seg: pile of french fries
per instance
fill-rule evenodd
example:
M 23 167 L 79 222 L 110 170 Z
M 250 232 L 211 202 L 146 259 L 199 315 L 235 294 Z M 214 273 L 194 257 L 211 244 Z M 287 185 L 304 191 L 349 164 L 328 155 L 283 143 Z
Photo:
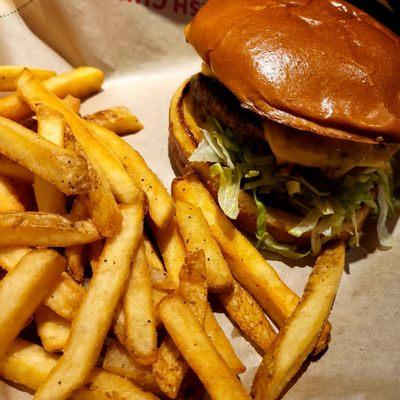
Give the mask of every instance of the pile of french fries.
M 81 100 L 100 90 L 104 77 L 100 70 L 85 66 L 60 75 L 50 71 L 6 66 L 0 68 L 0 92 L 11 92 L 0 98 L 0 287 L 0 377 L 33 390 L 35 400 L 90 399 L 120 399 L 147 400 L 160 398 L 201 399 L 251 399 L 238 376 L 246 370 L 212 311 L 220 303 L 243 335 L 264 357 L 255 377 L 251 394 L 254 399 L 277 399 L 308 356 L 323 351 L 329 343 L 330 324 L 327 320 L 338 288 L 344 264 L 344 243 L 336 243 L 326 248 L 319 256 L 301 299 L 287 286 L 259 252 L 228 220 L 195 175 L 174 179 L 171 196 L 140 155 L 118 135 L 141 131 L 142 123 L 123 106 L 82 117 L 79 113 Z

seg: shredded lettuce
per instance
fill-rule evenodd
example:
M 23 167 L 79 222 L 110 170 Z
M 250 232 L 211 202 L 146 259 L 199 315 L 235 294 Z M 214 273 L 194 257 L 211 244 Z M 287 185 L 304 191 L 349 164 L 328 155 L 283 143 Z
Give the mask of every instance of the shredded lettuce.
M 218 202 L 225 214 L 232 219 L 236 219 L 239 213 L 239 197 L 240 189 L 253 192 L 257 210 L 257 232 L 258 246 L 293 259 L 301 258 L 310 253 L 318 254 L 323 244 L 341 232 L 343 223 L 352 223 L 354 234 L 349 244 L 358 246 L 362 232 L 358 230 L 357 213 L 364 206 L 369 206 L 378 217 L 377 228 L 380 245 L 390 247 L 389 233 L 386 224 L 386 219 L 395 212 L 400 203 L 393 195 L 394 186 L 391 168 L 379 169 L 374 168 L 354 169 L 341 178 L 329 181 L 329 186 L 326 179 L 315 179 L 312 175 L 303 174 L 304 169 L 291 165 L 279 165 L 267 145 L 263 147 L 258 144 L 253 146 L 248 140 L 241 142 L 240 137 L 225 127 L 213 116 L 209 116 L 204 130 L 202 129 L 203 139 L 188 160 L 192 162 L 207 162 L 212 164 L 211 169 L 212 176 L 219 176 Z M 271 200 L 286 204 L 302 217 L 301 222 L 287 233 L 299 238 L 306 233 L 311 233 L 311 250 L 304 253 L 298 252 L 298 247 L 280 243 L 266 230 L 267 216 L 266 204 Z

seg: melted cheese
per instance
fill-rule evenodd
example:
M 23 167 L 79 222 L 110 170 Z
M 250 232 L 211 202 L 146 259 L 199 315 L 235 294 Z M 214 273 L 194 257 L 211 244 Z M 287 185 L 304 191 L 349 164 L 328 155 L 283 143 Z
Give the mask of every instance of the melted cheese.
M 381 168 L 388 165 L 392 156 L 400 147 L 398 144 L 373 144 L 356 142 L 352 141 L 335 139 L 311 133 L 299 131 L 268 121 L 264 121 L 264 135 L 279 163 L 289 163 L 298 164 L 309 167 L 316 167 L 324 170 L 327 176 L 334 177 L 338 177 L 343 175 L 354 167 L 364 167 Z

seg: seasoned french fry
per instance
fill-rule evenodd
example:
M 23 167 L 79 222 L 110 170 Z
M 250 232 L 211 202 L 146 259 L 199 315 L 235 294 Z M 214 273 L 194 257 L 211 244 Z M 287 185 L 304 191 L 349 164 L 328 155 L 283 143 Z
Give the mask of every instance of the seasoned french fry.
M 126 107 L 115 107 L 106 109 L 84 117 L 86 120 L 92 122 L 105 128 L 119 135 L 124 135 L 138 132 L 143 129 L 143 126 L 136 116 L 131 113 Z
M 18 80 L 18 89 L 28 103 L 36 110 L 38 104 L 42 103 L 62 114 L 71 129 L 73 135 L 79 143 L 92 167 L 91 173 L 92 183 L 90 187 L 89 198 L 92 205 L 92 217 L 100 232 L 105 236 L 109 237 L 116 233 L 120 226 L 120 214 L 113 193 L 121 202 L 129 204 L 135 200 L 139 190 L 125 170 L 117 156 L 111 152 L 105 144 L 95 138 L 87 128 L 84 121 L 62 101 L 44 87 L 27 69 Z
M 143 389 L 158 394 L 160 390 L 155 380 L 154 375 L 150 366 L 145 366 L 136 362 L 127 349 L 123 345 L 114 340 L 109 343 L 103 362 L 102 367 L 105 370 L 128 379 Z
M 69 95 L 82 99 L 90 95 L 99 91 L 104 80 L 104 73 L 98 69 L 91 67 L 81 67 L 71 71 L 46 80 L 44 83 L 47 89 L 54 93 L 58 97 L 63 98 Z M 33 115 L 33 111 L 26 103 L 21 95 L 17 93 L 14 93 L 0 99 L 0 116 L 17 121 L 23 120 Z
M 232 371 L 235 375 L 242 373 L 247 369 L 245 367 L 236 354 L 229 340 L 220 326 L 210 306 L 208 304 L 205 317 L 204 328 L 210 340 L 213 344 L 228 366 Z
M 34 189 L 38 211 L 52 213 L 65 214 L 66 212 L 65 196 L 52 184 L 38 176 L 34 176 Z M 38 135 L 61 147 L 64 147 L 64 136 L 65 122 L 62 116 L 57 112 L 42 106 L 38 106 L 36 115 L 38 123 Z
M 166 227 L 171 221 L 174 215 L 175 210 L 173 202 L 168 192 L 160 180 L 154 172 L 150 170 L 146 163 L 140 154 L 133 149 L 129 144 L 109 130 L 87 121 L 87 126 L 94 135 L 110 147 L 123 163 L 129 174 L 136 183 L 146 194 L 149 204 L 149 214 L 156 225 L 161 228 Z
M 78 114 L 80 110 L 81 105 L 81 101 L 79 98 L 69 95 L 67 95 L 63 100 L 65 104 L 67 104 L 69 108 L 71 108 L 74 112 Z
M 58 352 L 62 351 L 68 339 L 70 332 L 70 323 L 65 319 L 58 315 L 48 307 L 41 305 L 37 309 L 34 315 L 40 339 L 45 350 L 49 352 Z
M 25 68 L 26 67 L 20 66 L 0 66 L 0 92 L 16 91 L 16 81 Z M 46 80 L 55 76 L 56 76 L 56 72 L 40 69 L 36 69 L 32 68 L 31 71 L 38 79 L 42 80 Z
M 165 271 L 164 266 L 156 250 L 153 245 L 153 244 L 149 239 L 145 233 L 143 237 L 146 255 L 149 265 L 152 269 L 161 271 Z
M 206 264 L 207 282 L 209 290 L 219 292 L 228 292 L 233 290 L 233 277 L 223 256 L 211 233 L 207 222 L 200 209 L 188 203 L 181 201 L 176 201 L 176 217 L 187 251 L 192 252 L 200 249 L 204 250 L 206 257 Z
M 93 275 L 96 272 L 104 246 L 105 241 L 103 240 L 98 240 L 100 241 L 93 242 L 89 244 L 89 261 L 92 271 Z
M 74 222 L 67 218 L 57 214 L 30 212 L 8 212 L 6 213 L 0 213 L 0 246 L 25 246 L 48 247 L 63 247 L 93 242 L 100 238 L 99 234 L 91 221 L 89 220 Z
M 152 231 L 155 237 L 167 271 L 168 273 L 168 278 L 174 288 L 178 288 L 179 282 L 179 273 L 184 261 L 186 254 L 185 246 L 175 218 L 166 228 L 158 228 L 155 224 L 151 224 Z
M 339 286 L 345 259 L 345 244 L 341 242 L 331 245 L 325 249 L 318 258 L 307 284 L 301 301 L 266 353 L 255 377 L 252 390 L 253 397 L 257 400 L 276 400 L 288 382 L 292 379 L 315 346 L 324 324 L 328 317 Z
M 33 250 L 24 256 L 21 260 L 0 282 L 0 304 L 2 304 L 0 311 L 0 359 L 4 357 L 9 347 L 20 331 L 23 328 L 26 321 L 39 305 L 46 294 L 55 282 L 57 278 L 66 267 L 66 262 L 58 253 L 52 250 Z
M 0 175 L 0 212 L 5 212 L 12 211 L 21 212 L 25 211 L 25 207 L 21 199 L 20 193 L 18 193 L 18 189 L 14 182 L 8 178 L 4 176 Z
M 158 312 L 163 323 L 174 342 L 190 366 L 196 373 L 210 395 L 214 400 L 239 399 L 250 399 L 244 388 L 214 347 L 204 330 L 189 307 L 179 295 L 170 295 L 161 301 L 158 307 Z
M 126 318 L 126 339 L 125 344 L 137 362 L 146 365 L 152 364 L 155 360 L 157 356 L 157 338 L 155 313 L 152 296 L 152 285 L 149 266 L 147 259 L 143 239 L 136 252 L 133 262 L 124 297 L 124 307 Z
M 182 267 L 179 276 L 179 292 L 181 296 L 187 303 L 196 317 L 200 324 L 204 327 L 206 312 L 208 307 L 207 294 L 207 285 L 205 263 L 205 255 L 203 250 L 199 250 L 188 254 L 185 258 L 185 262 Z
M 46 295 L 44 298 L 43 303 L 46 305 L 59 315 L 68 320 L 72 320 L 78 308 L 85 291 L 85 289 L 79 285 L 69 277 L 69 275 L 63 272 Z M 32 251 L 32 249 L 28 247 L 0 247 L 0 266 L 7 271 L 11 271 L 25 255 Z
M 262 309 L 244 288 L 235 281 L 234 286 L 234 292 L 227 294 L 220 294 L 219 298 L 232 319 L 233 319 L 242 332 L 264 351 L 268 349 L 276 335 L 274 330 L 265 316 Z
M 50 372 L 57 363 L 58 357 L 48 353 L 40 346 L 28 342 L 20 339 L 16 339 L 11 346 L 6 357 L 0 364 L 0 375 L 13 382 L 23 385 L 28 388 L 35 390 L 45 382 Z M 87 384 L 74 398 L 76 400 L 89 400 L 108 399 L 112 398 L 119 399 L 145 400 L 157 400 L 157 397 L 140 389 L 131 382 L 116 375 L 105 371 L 96 367 L 88 377 Z
M 171 338 L 167 337 L 162 343 L 159 349 L 157 359 L 152 366 L 152 370 L 157 384 L 163 393 L 165 393 L 168 397 L 173 399 L 177 397 L 180 388 L 183 380 L 189 368 L 187 363 Z
M 273 268 L 257 250 L 233 225 L 216 204 L 210 194 L 194 174 L 174 180 L 172 187 L 172 194 L 175 201 L 180 200 L 189 202 L 201 209 L 210 227 L 211 232 L 221 249 L 236 280 L 252 295 L 267 314 L 279 327 L 283 327 L 300 300 L 298 296 L 283 282 Z M 319 348 L 324 349 L 328 343 L 329 335 L 323 334 L 320 338 L 327 341 L 319 344 Z M 330 326 L 328 321 L 323 328 L 329 332 Z
M 68 272 L 72 277 L 75 280 L 80 283 L 83 282 L 85 265 L 88 259 L 87 249 L 85 245 L 77 245 L 66 248 L 65 252 L 65 256 L 67 260 L 68 264 Z M 71 219 L 76 220 L 86 219 L 89 215 L 87 208 L 86 198 L 80 196 L 75 199 L 70 215 L 69 215 Z
M 123 215 L 123 223 L 121 231 L 115 236 L 107 240 L 98 269 L 92 279 L 86 294 L 73 321 L 68 342 L 63 354 L 56 366 L 52 371 L 45 384 L 40 387 L 35 396 L 35 400 L 54 399 L 66 399 L 85 382 L 99 355 L 105 338 L 112 322 L 114 311 L 121 296 L 129 274 L 129 270 L 133 255 L 139 243 L 143 230 L 143 220 L 144 206 L 142 195 L 134 205 L 122 206 L 121 211 Z
M 78 156 L 70 150 L 64 149 L 42 138 L 33 132 L 10 120 L 0 117 L 0 152 L 9 158 L 17 162 L 45 180 L 53 184 L 61 191 L 66 194 L 72 195 L 87 192 L 88 188 L 88 174 L 87 165 L 84 159 Z
M 26 168 L 20 165 L 14 161 L 5 156 L 0 153 L 0 174 L 10 178 L 22 181 L 30 184 L 33 183 L 34 178 L 34 174 Z

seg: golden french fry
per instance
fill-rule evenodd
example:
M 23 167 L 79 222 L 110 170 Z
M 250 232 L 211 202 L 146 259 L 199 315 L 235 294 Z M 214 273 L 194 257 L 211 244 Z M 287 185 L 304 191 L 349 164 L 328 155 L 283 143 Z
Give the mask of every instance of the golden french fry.
M 0 66 L 0 92 L 16 91 L 16 81 L 17 79 L 26 67 L 22 66 L 16 66 Z M 40 69 L 31 68 L 31 72 L 39 79 L 42 80 L 46 80 L 55 76 L 56 76 L 56 72 Z
M 165 393 L 168 397 L 173 399 L 177 397 L 180 388 L 183 380 L 189 368 L 187 363 L 171 338 L 167 337 L 160 346 L 157 359 L 152 366 L 152 370 L 157 384 L 163 393 Z
M 78 114 L 80 110 L 81 105 L 81 101 L 79 98 L 69 95 L 67 95 L 63 100 L 65 104 L 67 104 L 69 108 L 71 108 L 74 112 Z
M 28 129 L 10 120 L 0 117 L 0 152 L 45 180 L 53 184 L 61 191 L 66 194 L 72 195 L 87 192 L 88 188 L 88 174 L 87 165 L 84 159 L 78 156 L 70 150 L 64 149 L 42 138 Z
M 34 315 L 40 339 L 45 350 L 49 352 L 58 352 L 62 351 L 68 339 L 70 332 L 70 323 L 65 319 L 58 315 L 48 307 L 41 305 L 37 309 Z
M 104 340 L 111 325 L 115 309 L 124 289 L 129 273 L 132 258 L 142 236 L 143 228 L 144 198 L 139 196 L 134 205 L 121 206 L 121 211 L 123 215 L 123 222 L 121 230 L 117 235 L 107 240 L 102 255 L 98 269 L 92 279 L 86 294 L 82 301 L 71 327 L 71 332 L 64 353 L 44 384 L 39 389 L 35 395 L 35 400 L 55 399 L 66 399 L 84 383 L 95 364 L 100 353 Z
M 0 311 L 0 359 L 3 358 L 9 347 L 20 331 L 24 326 L 27 319 L 31 316 L 42 300 L 66 266 L 65 260 L 55 251 L 42 249 L 44 250 L 34 250 L 25 255 L 21 260 L 0 282 L 0 304 L 2 304 Z
M 34 178 L 34 174 L 26 168 L 20 165 L 14 161 L 9 158 L 4 156 L 5 155 L 0 154 L 0 174 L 10 178 L 22 181 L 30 184 L 33 183 Z
M 150 224 L 153 233 L 155 237 L 167 271 L 168 273 L 168 279 L 174 288 L 178 288 L 179 284 L 179 273 L 185 259 L 186 253 L 185 246 L 175 217 L 168 226 L 164 228 L 159 228 L 154 224 Z
M 210 306 L 208 304 L 205 317 L 204 328 L 210 340 L 213 344 L 228 366 L 235 375 L 245 372 L 246 368 L 245 367 L 236 354 L 229 340 L 220 326 Z
M 237 399 L 244 399 L 248 400 L 251 399 L 237 378 L 227 365 L 215 348 L 193 313 L 181 297 L 177 295 L 171 295 L 163 299 L 158 306 L 158 311 L 161 319 L 170 336 L 190 366 L 198 376 L 201 381 L 212 398 L 216 400 Z
M 58 97 L 63 98 L 69 95 L 83 99 L 91 94 L 99 91 L 104 80 L 104 73 L 98 69 L 91 67 L 81 67 L 49 79 L 43 82 L 47 89 L 54 93 Z M 33 115 L 33 112 L 21 95 L 17 93 L 14 93 L 0 99 L 0 116 L 17 121 L 23 120 Z
M 211 195 L 195 175 L 191 174 L 179 179 L 175 179 L 172 185 L 172 193 L 175 200 L 187 201 L 201 209 L 210 227 L 211 232 L 222 251 L 235 278 L 257 301 L 267 314 L 279 327 L 283 326 L 299 302 L 299 298 L 281 279 L 272 267 L 257 250 L 233 225 L 216 204 Z M 320 343 L 319 348 L 325 349 L 329 341 L 329 334 L 325 334 L 320 337 L 327 342 Z M 328 321 L 323 330 L 329 332 L 330 326 Z
M 21 259 L 24 256 L 32 250 L 30 247 L 9 246 L 11 247 L 0 247 L 0 267 L 8 271 L 9 271 L 15 267 Z
M 68 266 L 68 272 L 75 281 L 82 283 L 84 276 L 85 265 L 88 259 L 87 246 L 83 245 L 77 245 L 66 248 L 65 252 L 65 256 L 67 260 Z M 89 215 L 87 207 L 87 199 L 82 196 L 78 196 L 75 200 L 70 213 L 69 217 L 74 220 L 86 219 Z
M 52 184 L 38 176 L 34 176 L 34 189 L 38 211 L 62 214 L 66 213 L 65 195 Z M 61 147 L 64 147 L 64 138 L 65 122 L 62 116 L 55 111 L 43 106 L 39 106 L 36 115 L 38 123 L 38 135 L 55 144 Z
M 126 287 L 124 298 L 124 308 L 126 319 L 126 339 L 125 344 L 137 362 L 146 365 L 152 364 L 155 360 L 157 356 L 157 337 L 155 313 L 152 296 L 152 285 L 149 266 L 147 259 L 143 239 L 138 248 L 134 257 L 130 274 Z
M 124 135 L 138 132 L 143 129 L 143 126 L 136 116 L 131 113 L 126 107 L 115 107 L 106 109 L 84 117 L 86 120 L 92 122 L 105 128 L 119 135 Z
M 69 275 L 63 272 L 43 299 L 43 303 L 59 315 L 68 320 L 72 320 L 78 308 L 85 291 L 86 290 L 69 277 Z M 0 266 L 7 271 L 11 271 L 25 255 L 32 251 L 32 249 L 28 247 L 0 247 Z
M 104 246 L 105 241 L 103 240 L 98 240 L 100 241 L 93 242 L 89 244 L 89 261 L 92 271 L 92 275 L 96 272 Z
M 301 301 L 285 325 L 281 330 L 265 355 L 261 364 L 257 371 L 254 381 L 252 391 L 253 398 L 257 400 L 276 400 L 284 388 L 295 375 L 307 357 L 312 351 L 316 344 L 322 328 L 328 317 L 339 286 L 345 259 L 345 244 L 341 242 L 329 246 L 319 256 L 307 284 Z
M 35 390 L 45 382 L 50 372 L 57 363 L 58 357 L 55 355 L 47 353 L 42 347 L 17 338 L 11 346 L 6 357 L 0 364 L 0 375 L 8 380 L 24 386 L 30 389 Z M 117 399 L 152 400 L 157 400 L 157 397 L 140 389 L 131 382 L 116 375 L 98 368 L 94 368 L 88 378 L 87 383 L 74 397 L 75 400 L 80 399 L 92 400 L 116 398 Z
M 58 214 L 31 212 L 9 212 L 5 213 L 0 213 L 0 246 L 25 246 L 48 247 L 65 247 L 80 244 L 89 243 L 98 240 L 100 236 L 93 224 L 90 220 L 74 222 L 67 218 Z
M 145 247 L 146 257 L 151 268 L 152 269 L 161 271 L 165 271 L 164 266 L 153 244 L 149 239 L 145 233 L 143 236 L 144 245 Z
M 108 145 L 97 139 L 86 126 L 86 122 L 82 119 L 61 100 L 56 96 L 46 89 L 44 85 L 28 71 L 25 71 L 18 80 L 18 90 L 35 111 L 39 110 L 37 104 L 42 103 L 60 113 L 68 124 L 74 136 L 80 144 L 87 157 L 96 170 L 100 168 L 102 169 L 116 198 L 122 203 L 130 204 L 135 200 L 138 190 L 138 188 L 126 171 L 122 163 L 116 155 L 109 149 Z
M 109 237 L 116 233 L 120 227 L 120 214 L 112 192 L 123 203 L 132 203 L 135 199 L 139 190 L 127 173 L 119 159 L 109 150 L 107 146 L 95 138 L 87 128 L 84 121 L 61 100 L 45 88 L 43 84 L 33 76 L 27 69 L 18 80 L 18 89 L 28 103 L 36 110 L 38 104 L 42 103 L 62 114 L 71 129 L 72 134 L 78 142 L 91 166 L 91 182 L 89 196 L 92 207 L 92 217 L 100 232 L 105 236 Z
M 4 176 L 0 175 L 0 212 L 6 212 L 10 211 L 21 212 L 25 211 L 25 207 L 22 202 L 20 193 L 18 192 L 18 188 L 12 180 Z
M 234 292 L 227 294 L 220 294 L 219 298 L 230 316 L 244 334 L 263 351 L 267 351 L 269 347 L 276 335 L 274 330 L 265 315 L 262 309 L 245 289 L 235 281 L 234 286 Z
M 188 203 L 181 201 L 176 201 L 176 217 L 187 251 L 192 252 L 200 249 L 204 250 L 206 257 L 206 265 L 207 283 L 210 291 L 223 292 L 228 292 L 233 290 L 233 278 L 228 266 L 219 248 L 211 234 L 209 226 L 200 209 Z
M 188 254 L 185 258 L 185 262 L 182 267 L 179 276 L 179 292 L 181 296 L 187 303 L 196 317 L 200 324 L 204 327 L 206 312 L 208 305 L 207 294 L 208 296 L 205 263 L 205 254 L 203 250 L 199 250 Z
M 108 345 L 106 353 L 101 367 L 105 370 L 128 379 L 143 389 L 158 394 L 160 390 L 155 380 L 151 366 L 146 366 L 139 363 L 132 357 L 130 353 L 123 345 L 118 342 L 113 340 Z
M 161 228 L 167 226 L 173 218 L 175 210 L 174 204 L 168 192 L 158 177 L 147 165 L 141 155 L 122 139 L 109 130 L 87 121 L 87 126 L 94 135 L 113 150 L 123 163 L 129 174 L 136 183 L 146 194 L 149 204 L 149 214 L 156 225 Z

